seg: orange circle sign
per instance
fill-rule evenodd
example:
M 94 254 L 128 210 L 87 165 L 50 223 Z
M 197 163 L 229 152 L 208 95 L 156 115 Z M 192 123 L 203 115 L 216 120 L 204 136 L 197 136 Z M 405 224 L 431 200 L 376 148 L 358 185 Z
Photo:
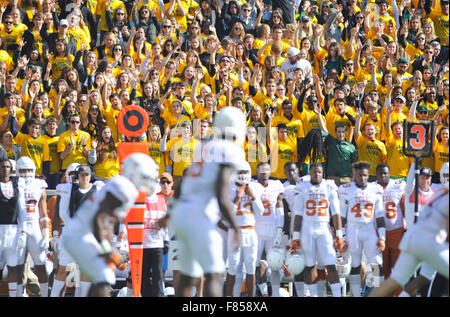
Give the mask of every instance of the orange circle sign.
M 149 120 L 147 114 L 144 109 L 138 106 L 132 105 L 128 105 L 123 108 L 119 113 L 117 120 L 117 124 L 119 132 L 128 137 L 137 137 L 143 134 L 146 130 L 149 124 Z

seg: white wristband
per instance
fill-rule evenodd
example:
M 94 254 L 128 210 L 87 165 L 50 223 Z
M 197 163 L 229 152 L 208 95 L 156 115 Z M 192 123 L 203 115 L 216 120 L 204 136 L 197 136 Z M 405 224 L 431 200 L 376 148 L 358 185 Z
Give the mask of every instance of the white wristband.
M 40 222 L 48 222 L 51 220 L 47 217 L 42 217 L 44 218 L 40 218 Z
M 343 233 L 341 229 L 337 229 L 339 230 L 336 230 L 336 236 L 337 238 L 341 238 L 342 240 L 343 236 Z
M 292 235 L 292 240 L 299 240 L 300 238 L 300 232 L 296 231 L 294 231 Z
M 126 232 L 127 230 L 126 225 L 124 224 L 120 224 L 119 229 L 119 233 Z

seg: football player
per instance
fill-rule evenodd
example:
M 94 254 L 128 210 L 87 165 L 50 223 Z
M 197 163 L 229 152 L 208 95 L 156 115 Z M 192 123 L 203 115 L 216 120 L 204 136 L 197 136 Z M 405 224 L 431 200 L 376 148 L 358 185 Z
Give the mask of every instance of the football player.
M 404 192 L 406 185 L 405 181 L 397 180 L 392 180 L 390 177 L 390 169 L 388 165 L 383 162 L 376 167 L 377 180 L 377 184 L 383 187 L 383 202 L 385 213 L 386 237 L 386 241 L 385 250 L 382 252 L 383 256 L 383 266 L 385 278 L 388 278 L 395 263 L 400 253 L 398 247 L 406 227 L 406 222 L 404 216 Z
M 274 245 L 282 245 L 283 237 L 284 214 L 283 199 L 284 185 L 278 180 L 273 180 L 269 179 L 271 171 L 269 163 L 260 163 L 257 167 L 257 181 L 253 183 L 257 185 L 258 191 L 262 193 L 261 198 L 264 208 L 262 215 L 255 217 L 256 223 L 256 232 L 258 236 L 258 257 L 257 264 L 258 266 L 264 249 L 267 255 L 269 251 Z M 272 287 L 272 297 L 278 297 L 281 279 L 280 272 L 275 270 L 271 270 L 270 280 Z M 264 289 L 261 293 L 265 293 Z
M 350 287 L 354 297 L 361 297 L 361 279 L 360 274 L 362 259 L 362 252 L 366 255 L 369 263 L 375 265 L 374 268 L 375 285 L 379 284 L 383 276 L 381 252 L 385 250 L 385 227 L 383 202 L 382 197 L 383 189 L 379 185 L 372 183 L 368 183 L 370 164 L 364 161 L 360 161 L 353 164 L 353 169 L 354 181 L 340 186 L 338 191 L 341 208 L 341 216 L 346 222 L 346 235 L 343 250 L 345 251 L 348 246 L 351 257 Z
M 299 246 L 303 250 L 305 257 L 306 264 L 305 273 L 305 282 L 308 286 L 312 297 L 318 297 L 318 292 L 316 282 L 317 277 L 316 264 L 319 261 L 324 264 L 327 270 L 327 279 L 330 285 L 334 297 L 341 297 L 341 288 L 338 275 L 336 269 L 336 253 L 333 247 L 333 238 L 329 228 L 330 214 L 331 214 L 336 232 L 335 247 L 340 250 L 343 245 L 343 239 L 338 197 L 337 192 L 337 188 L 334 181 L 328 181 L 322 178 L 323 174 L 323 169 L 321 163 L 313 163 L 310 167 L 310 174 L 311 180 L 308 182 L 303 182 L 297 185 L 298 194 L 295 199 L 295 213 L 293 234 L 292 241 L 292 247 L 295 251 Z
M 16 179 L 10 177 L 11 163 L 7 157 L 0 158 L 0 249 L 8 267 L 8 287 L 9 297 L 17 297 L 17 285 L 19 277 L 16 269 L 18 257 L 23 252 L 26 245 L 26 211 L 23 187 L 19 185 Z
M 424 261 L 448 279 L 449 277 L 449 243 L 443 239 L 443 231 L 448 238 L 449 209 L 448 189 L 440 189 L 422 211 L 415 225 L 408 228 L 399 246 L 401 253 L 392 271 L 390 278 L 382 283 L 380 287 L 376 288 L 370 293 L 369 297 L 379 297 L 388 296 L 399 287 L 406 284 L 414 273 L 421 262 Z
M 78 165 L 73 169 L 74 181 L 56 185 L 56 189 L 60 199 L 54 219 L 54 224 L 59 217 L 63 220 L 64 226 L 61 235 L 61 239 L 63 239 L 67 225 L 72 221 L 82 203 L 103 186 L 103 182 L 99 182 L 91 183 L 92 169 L 87 165 Z M 53 297 L 59 297 L 65 285 L 66 277 L 66 268 L 73 262 L 73 258 L 62 245 L 59 245 L 58 254 L 59 265 L 56 273 L 50 296 Z M 76 288 L 75 297 L 86 297 L 91 284 L 86 275 L 81 274 L 80 288 Z M 71 175 L 68 175 L 70 180 Z
M 227 280 L 225 284 L 225 296 L 232 296 L 236 273 L 238 269 L 242 269 L 240 262 L 244 263 L 246 275 L 246 284 L 248 297 L 255 297 L 255 275 L 257 255 L 257 243 L 258 241 L 255 229 L 255 216 L 261 215 L 264 210 L 260 195 L 254 188 L 256 184 L 254 182 L 250 182 L 251 178 L 251 168 L 248 162 L 244 161 L 237 167 L 235 180 L 231 187 L 231 196 L 235 213 L 234 214 L 237 224 L 241 229 L 241 246 L 237 245 L 233 237 L 234 235 L 233 230 L 228 230 L 228 269 Z
M 294 208 L 295 196 L 298 195 L 298 191 L 296 190 L 296 186 L 298 182 L 303 181 L 299 176 L 299 170 L 296 163 L 292 162 L 289 162 L 284 165 L 284 170 L 287 180 L 283 184 L 285 188 L 283 201 L 284 205 L 285 218 L 287 217 L 289 222 L 288 226 L 290 230 L 286 230 L 286 223 L 285 226 L 285 233 L 293 233 L 294 215 Z M 304 287 L 304 276 L 303 272 L 294 277 L 294 284 L 296 291 L 298 297 L 303 297 L 305 292 Z
M 162 227 L 171 216 L 171 226 L 174 231 L 180 246 L 180 278 L 174 295 L 184 297 L 190 297 L 192 288 L 203 274 L 205 274 L 204 295 L 208 297 L 222 297 L 222 277 L 225 271 L 225 264 L 223 260 L 223 242 L 217 226 L 221 214 L 223 218 L 233 230 L 233 240 L 240 241 L 240 229 L 233 215 L 233 208 L 229 193 L 231 183 L 231 179 L 236 167 L 246 158 L 242 146 L 245 138 L 246 124 L 244 115 L 240 109 L 233 107 L 223 107 L 214 119 L 215 138 L 202 147 L 201 160 L 194 162 L 190 165 L 180 186 L 180 190 L 175 193 L 174 207 L 169 207 L 169 215 L 158 221 Z
M 113 234 L 115 221 L 124 221 L 128 211 L 133 205 L 138 196 L 138 190 L 144 191 L 148 195 L 152 195 L 156 189 L 158 182 L 158 168 L 155 162 L 148 155 L 141 153 L 132 153 L 123 162 L 121 175 L 114 176 L 99 190 L 95 192 L 83 202 L 70 222 L 66 224 L 61 242 L 65 248 L 79 266 L 82 273 L 86 275 L 92 283 L 87 296 L 96 297 L 110 297 L 110 287 L 115 284 L 115 275 L 109 264 L 119 265 L 120 261 L 116 254 L 112 252 L 111 242 Z
M 26 213 L 26 222 L 27 242 L 25 251 L 18 259 L 18 275 L 22 277 L 24 273 L 24 265 L 27 252 L 29 252 L 34 264 L 34 271 L 39 281 L 40 291 L 41 297 L 48 297 L 48 277 L 45 266 L 46 252 L 49 246 L 49 219 L 47 213 L 46 194 L 45 189 L 47 185 L 45 181 L 35 178 L 36 167 L 32 159 L 26 156 L 22 156 L 17 162 L 16 168 L 19 175 L 19 180 L 23 182 L 25 199 Z M 16 294 L 20 297 L 23 293 L 22 279 L 20 277 Z

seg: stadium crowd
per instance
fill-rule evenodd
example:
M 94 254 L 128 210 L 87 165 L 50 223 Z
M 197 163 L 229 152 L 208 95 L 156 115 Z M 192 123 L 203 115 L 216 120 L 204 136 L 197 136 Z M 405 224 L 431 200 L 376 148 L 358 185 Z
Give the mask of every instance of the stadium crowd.
M 433 154 L 421 161 L 421 167 L 427 167 L 433 183 L 439 184 L 441 167 L 449 160 L 449 0 L 93 0 L 0 0 L 0 154 L 14 161 L 27 156 L 34 162 L 36 177 L 45 180 L 48 189 L 54 189 L 71 175 L 65 174 L 72 163 L 87 165 L 93 181 L 105 182 L 120 172 L 118 142 L 147 142 L 149 155 L 158 164 L 164 200 L 169 198 L 178 187 L 188 166 L 195 161 L 194 152 L 214 136 L 213 119 L 225 106 L 237 107 L 244 113 L 247 121 L 246 139 L 243 147 L 253 180 L 258 178 L 258 165 L 269 162 L 271 179 L 289 183 L 288 164 L 295 163 L 298 176 L 309 175 L 311 163 L 322 163 L 324 177 L 338 185 L 352 182 L 352 163 L 363 161 L 370 163 L 369 182 L 377 182 L 377 166 L 386 163 L 392 180 L 406 181 L 413 160 L 403 154 L 403 120 L 434 120 Z M 127 105 L 142 107 L 149 119 L 148 130 L 138 137 L 125 137 L 119 130 L 118 113 Z M 161 288 L 156 288 L 151 295 L 161 296 Z M 152 265 L 162 266 L 161 260 Z M 163 258 L 162 250 L 156 257 Z

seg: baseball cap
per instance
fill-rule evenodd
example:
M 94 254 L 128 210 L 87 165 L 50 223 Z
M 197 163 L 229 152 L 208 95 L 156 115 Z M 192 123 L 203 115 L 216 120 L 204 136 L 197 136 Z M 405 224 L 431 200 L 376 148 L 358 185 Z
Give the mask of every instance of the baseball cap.
M 232 99 L 231 102 L 232 104 L 238 101 L 244 102 L 242 101 L 244 100 L 240 97 L 236 97 Z
M 398 59 L 397 64 L 408 64 L 408 60 L 406 58 L 402 57 Z
M 303 22 L 309 22 L 310 20 L 311 19 L 307 16 L 303 16 L 301 20 Z
M 300 50 L 294 47 L 290 47 L 287 53 L 288 56 L 293 57 L 299 54 L 300 52 Z
M 419 172 L 420 175 L 432 176 L 432 172 L 430 168 L 426 167 L 422 167 L 420 170 L 420 174 Z
M 416 109 L 417 112 L 428 112 L 428 110 L 426 106 L 424 105 L 419 105 Z
M 59 22 L 60 25 L 64 25 L 68 26 L 69 25 L 67 20 L 65 19 L 60 20 L 60 24 Z
M 164 178 L 165 178 L 171 182 L 173 182 L 173 178 L 171 174 L 166 172 L 165 172 L 161 174 L 160 179 L 160 180 Z
M 401 95 L 398 96 L 394 99 L 399 99 L 403 101 L 405 104 L 406 102 L 405 96 L 404 98 L 402 95 Z
M 91 168 L 87 165 L 80 165 L 77 169 L 77 173 L 80 174 L 85 174 L 83 173 L 92 174 Z

